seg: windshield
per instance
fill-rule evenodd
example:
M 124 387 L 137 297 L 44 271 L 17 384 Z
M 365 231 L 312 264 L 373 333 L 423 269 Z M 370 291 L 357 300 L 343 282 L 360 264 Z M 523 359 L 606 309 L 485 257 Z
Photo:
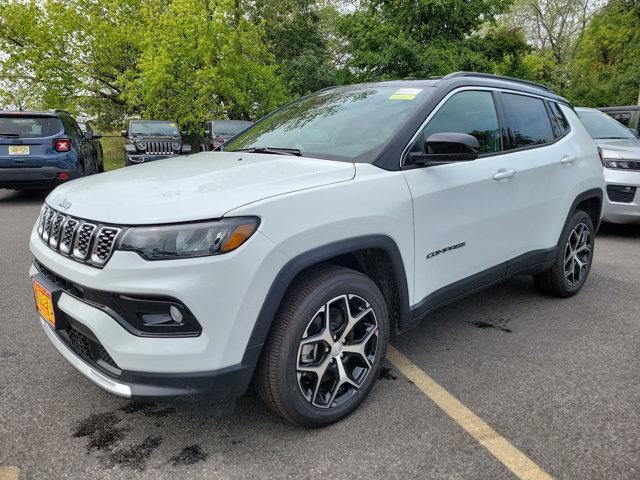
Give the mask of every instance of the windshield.
M 371 161 L 415 110 L 420 106 L 433 88 L 400 88 L 392 86 L 359 85 L 331 89 L 312 94 L 284 107 L 262 120 L 228 144 L 224 149 L 230 151 L 253 148 L 296 149 L 303 156 L 349 161 Z
M 589 110 L 578 110 L 577 113 L 583 124 L 590 135 L 595 139 L 627 139 L 636 138 L 628 129 L 605 113 L 599 111 Z
M 62 130 L 62 126 L 61 122 L 57 117 L 41 116 L 3 115 L 0 118 L 0 135 L 20 137 L 23 138 L 36 138 L 47 137 L 59 134 Z
M 179 136 L 180 134 L 177 124 L 174 122 L 131 122 L 129 131 L 130 135 L 157 136 Z
M 228 136 L 232 136 L 237 134 L 251 125 L 251 122 L 233 122 L 215 121 L 213 131 L 215 135 Z

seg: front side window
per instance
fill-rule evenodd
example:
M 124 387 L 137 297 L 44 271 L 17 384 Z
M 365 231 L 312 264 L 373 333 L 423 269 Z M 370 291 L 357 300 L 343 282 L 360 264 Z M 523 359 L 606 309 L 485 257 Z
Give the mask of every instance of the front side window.
M 412 150 L 424 153 L 424 144 L 429 136 L 436 133 L 462 133 L 472 135 L 478 139 L 480 146 L 479 154 L 486 154 L 501 151 L 501 143 L 499 125 L 492 93 L 488 91 L 463 91 L 454 95 L 438 110 L 419 135 L 417 141 Z
M 554 136 L 550 120 L 545 106 L 543 100 L 536 98 L 522 95 L 502 93 L 501 99 L 510 140 L 510 148 L 520 148 L 533 146 L 548 143 L 554 140 Z

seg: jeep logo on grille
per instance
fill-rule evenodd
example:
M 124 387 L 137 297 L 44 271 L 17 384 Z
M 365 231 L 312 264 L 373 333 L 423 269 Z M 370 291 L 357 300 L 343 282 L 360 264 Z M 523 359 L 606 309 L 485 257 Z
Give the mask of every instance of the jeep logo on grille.
M 58 206 L 65 210 L 67 210 L 72 206 L 72 202 L 68 201 L 69 200 L 65 198 L 58 203 Z

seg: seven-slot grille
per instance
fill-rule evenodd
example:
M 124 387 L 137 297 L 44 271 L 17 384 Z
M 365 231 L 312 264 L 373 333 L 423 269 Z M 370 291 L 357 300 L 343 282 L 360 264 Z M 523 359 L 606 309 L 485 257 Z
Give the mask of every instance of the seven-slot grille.
M 122 229 L 114 226 L 97 224 L 62 214 L 46 205 L 40 217 L 37 231 L 40 236 L 49 247 L 77 261 L 101 267 L 106 264 L 113 252 L 118 237 Z
M 144 141 L 146 153 L 154 155 L 165 154 L 173 154 L 174 152 L 173 143 L 165 141 L 149 141 L 145 142 Z

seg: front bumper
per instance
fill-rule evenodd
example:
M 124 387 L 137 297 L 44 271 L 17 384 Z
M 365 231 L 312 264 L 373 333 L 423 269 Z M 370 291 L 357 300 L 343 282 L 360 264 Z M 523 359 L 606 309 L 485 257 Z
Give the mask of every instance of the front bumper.
M 76 178 L 76 171 L 65 169 L 49 166 L 51 167 L 16 167 L 0 168 L 0 188 L 11 189 L 42 189 L 51 188 L 72 179 Z M 69 179 L 61 180 L 56 177 L 61 173 L 66 173 Z
M 604 173 L 605 181 L 607 186 L 627 186 L 636 188 L 635 196 L 631 202 L 626 202 L 612 201 L 609 194 L 605 192 L 603 211 L 603 220 L 612 223 L 640 223 L 640 171 L 629 171 L 613 169 L 604 167 Z
M 86 355 L 68 343 L 68 332 L 54 330 L 47 324 L 42 325 L 53 344 L 74 367 L 99 386 L 117 395 L 137 397 L 168 397 L 206 393 L 209 397 L 224 398 L 236 397 L 247 389 L 263 345 L 248 344 L 261 307 L 272 281 L 273 272 L 279 270 L 287 258 L 269 239 L 257 233 L 237 251 L 224 255 L 194 259 L 149 262 L 132 252 L 116 251 L 103 270 L 76 262 L 50 249 L 33 230 L 30 247 L 35 258 L 45 269 L 70 282 L 91 289 L 136 295 L 164 295 L 173 297 L 188 307 L 203 328 L 201 334 L 194 337 L 146 337 L 133 334 L 105 311 L 63 290 L 57 298 L 57 308 L 70 324 L 83 332 L 94 348 L 102 348 L 118 369 L 109 368 L 102 359 Z M 29 273 L 33 276 L 39 274 L 35 264 Z
M 128 398 L 139 399 L 163 399 L 184 396 L 205 396 L 209 398 L 228 399 L 236 398 L 245 392 L 250 382 L 260 351 L 256 346 L 247 350 L 246 363 L 210 372 L 198 372 L 175 374 L 163 374 L 122 370 L 120 374 L 116 376 L 106 373 L 95 363 L 89 361 L 71 347 L 61 337 L 46 321 L 40 318 L 42 328 L 49 340 L 63 357 L 75 368 L 88 379 L 98 386 L 115 395 Z

